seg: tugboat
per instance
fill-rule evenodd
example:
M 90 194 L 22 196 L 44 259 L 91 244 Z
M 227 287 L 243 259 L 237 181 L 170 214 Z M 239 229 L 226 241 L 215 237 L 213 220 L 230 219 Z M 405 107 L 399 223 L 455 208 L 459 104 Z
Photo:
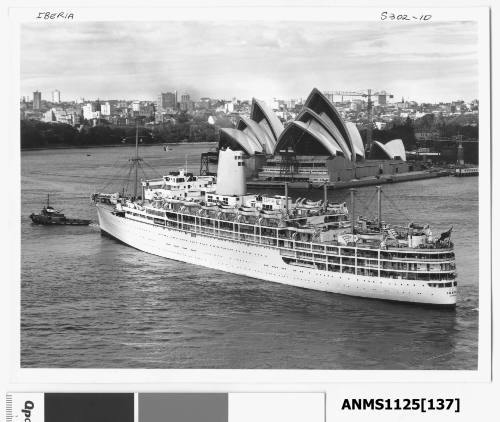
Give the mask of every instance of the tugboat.
M 68 218 L 60 211 L 54 209 L 50 204 L 49 199 L 49 195 L 47 195 L 47 204 L 43 208 L 39 214 L 33 213 L 29 216 L 34 224 L 47 225 L 89 225 L 92 220 L 80 219 L 76 219 Z

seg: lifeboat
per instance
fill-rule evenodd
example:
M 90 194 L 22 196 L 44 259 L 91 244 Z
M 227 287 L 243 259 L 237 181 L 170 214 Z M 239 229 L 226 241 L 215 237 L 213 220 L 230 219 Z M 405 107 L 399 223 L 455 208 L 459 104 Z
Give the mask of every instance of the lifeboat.
M 259 210 L 258 210 L 253 207 L 242 207 L 238 209 L 238 210 L 241 215 L 248 216 L 256 216 L 259 214 Z
M 382 241 L 384 236 L 383 235 L 382 233 L 359 233 L 357 234 L 359 239 L 367 241 L 373 241 L 377 240 L 378 241 Z
M 273 217 L 280 215 L 281 215 L 281 210 L 264 210 L 264 209 L 259 212 L 262 214 L 264 214 L 264 216 Z
M 218 208 L 218 206 L 217 205 L 212 203 L 213 204 L 207 204 L 201 205 L 201 208 L 205 210 L 217 210 Z
M 185 206 L 190 207 L 198 207 L 202 206 L 197 202 L 193 201 L 184 201 L 181 203 Z
M 312 208 L 321 207 L 322 202 L 323 202 L 322 200 L 316 201 L 307 200 L 306 202 L 305 200 L 305 204 L 300 204 L 304 207 L 308 208 Z

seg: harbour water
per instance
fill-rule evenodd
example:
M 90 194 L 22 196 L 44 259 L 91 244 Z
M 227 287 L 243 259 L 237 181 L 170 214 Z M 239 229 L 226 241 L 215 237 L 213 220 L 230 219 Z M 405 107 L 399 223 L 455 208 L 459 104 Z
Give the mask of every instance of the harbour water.
M 224 368 L 357 369 L 476 369 L 478 334 L 478 179 L 446 177 L 384 186 L 383 219 L 404 224 L 411 221 L 431 224 L 436 235 L 453 225 L 452 239 L 455 244 L 458 278 L 458 302 L 455 310 L 438 309 L 350 297 L 302 289 L 248 278 L 149 255 L 101 235 L 96 222 L 87 227 L 55 226 L 33 226 L 28 216 L 42 207 L 48 192 L 54 205 L 70 217 L 97 219 L 89 197 L 96 190 L 117 191 L 128 174 L 128 158 L 134 155 L 133 147 L 102 148 L 25 151 L 21 154 L 22 192 L 21 245 L 21 366 L 35 368 Z M 188 164 L 189 169 L 198 174 L 200 153 L 207 150 L 208 145 L 176 145 L 168 152 L 160 146 L 143 147 L 144 171 L 149 178 Z M 377 213 L 373 187 L 357 189 L 356 213 L 368 216 Z M 328 193 L 330 201 L 348 201 L 349 191 L 339 190 Z M 322 190 L 292 191 L 292 197 L 305 196 L 321 199 Z

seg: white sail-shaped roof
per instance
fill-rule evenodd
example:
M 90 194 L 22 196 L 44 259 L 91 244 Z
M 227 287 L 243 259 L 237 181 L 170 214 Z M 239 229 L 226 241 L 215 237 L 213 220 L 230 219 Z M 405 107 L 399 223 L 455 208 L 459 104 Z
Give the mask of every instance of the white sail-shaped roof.
M 386 156 L 387 158 L 392 159 L 400 159 L 406 162 L 406 154 L 404 145 L 402 139 L 397 139 L 389 141 L 385 144 L 383 144 L 378 141 L 374 141 L 373 145 L 374 145 L 376 149 Z
M 289 146 L 299 153 L 301 152 L 301 145 L 305 143 L 309 143 L 308 147 L 304 150 L 311 150 L 317 153 L 323 154 L 324 153 L 335 156 L 343 152 L 335 141 L 323 127 L 316 121 L 312 121 L 307 123 L 297 120 L 292 122 L 286 127 L 281 136 L 276 148 L 276 153 L 282 150 L 288 149 Z M 314 151 L 314 142 L 322 149 Z
M 237 129 L 243 132 L 257 140 L 263 147 L 263 151 L 267 154 L 271 154 L 274 152 L 275 142 L 270 136 L 266 130 L 255 121 L 241 115 L 237 125 Z
M 274 112 L 268 108 L 266 104 L 262 101 L 253 98 L 250 118 L 256 122 L 264 128 L 274 141 L 275 144 L 285 128 Z
M 330 101 L 318 90 L 314 88 L 305 102 L 303 108 L 295 120 L 285 128 L 275 113 L 262 101 L 253 98 L 250 117 L 240 116 L 236 128 L 219 130 L 221 137 L 219 147 L 230 146 L 243 149 L 247 154 L 264 153 L 268 155 L 278 153 L 282 150 L 292 148 L 298 153 L 311 155 L 318 154 L 343 155 L 347 160 L 354 161 L 358 158 L 366 158 L 363 143 L 359 131 L 354 123 L 344 122 L 339 113 Z M 395 151 L 399 151 L 398 146 L 394 145 Z
M 330 101 L 316 88 L 314 88 L 309 95 L 303 106 L 309 108 L 318 114 L 326 122 L 331 126 L 331 130 L 337 132 L 340 139 L 338 139 L 339 144 L 344 143 L 350 152 L 353 159 L 356 157 L 352 154 L 354 150 L 353 144 L 348 131 L 339 113 Z
M 357 127 L 354 123 L 350 122 L 345 122 L 346 129 L 347 129 L 353 144 L 354 152 L 359 156 L 365 158 L 365 152 L 363 142 L 361 136 Z
M 325 114 L 322 116 L 318 114 L 314 111 L 310 109 L 305 107 L 301 111 L 295 120 L 306 122 L 316 122 L 313 124 L 319 125 L 327 132 L 329 136 L 336 145 L 337 148 L 340 148 L 344 156 L 350 159 L 351 155 L 351 151 L 337 128 L 327 120 L 325 120 Z
M 237 129 L 233 128 L 220 128 L 220 140 L 219 145 L 226 144 L 232 146 L 233 148 L 238 147 L 244 150 L 247 154 L 252 155 L 258 152 L 262 152 L 263 150 L 262 145 L 254 138 L 249 136 L 243 132 Z

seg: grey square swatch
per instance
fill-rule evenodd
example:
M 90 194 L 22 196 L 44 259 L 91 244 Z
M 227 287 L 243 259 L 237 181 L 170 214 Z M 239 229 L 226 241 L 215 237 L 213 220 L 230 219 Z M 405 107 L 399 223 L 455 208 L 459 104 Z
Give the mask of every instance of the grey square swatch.
M 147 393 L 143 394 L 139 394 L 139 422 L 228 422 L 228 394 L 216 393 Z

